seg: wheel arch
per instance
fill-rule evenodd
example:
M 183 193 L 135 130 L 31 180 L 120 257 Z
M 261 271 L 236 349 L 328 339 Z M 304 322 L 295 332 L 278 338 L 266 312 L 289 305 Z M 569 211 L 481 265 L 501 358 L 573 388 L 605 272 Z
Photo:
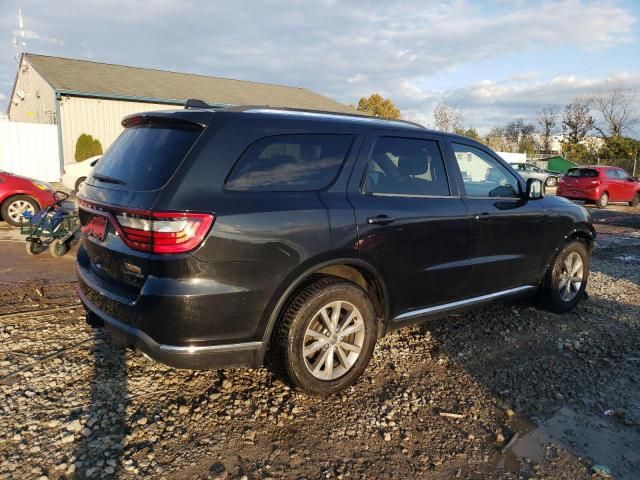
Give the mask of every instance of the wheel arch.
M 573 229 L 566 237 L 567 241 L 577 240 L 585 244 L 589 253 L 591 253 L 595 244 L 595 240 L 596 234 L 592 227 L 590 229 L 586 226 L 582 226 Z
M 342 257 L 318 262 L 306 268 L 293 279 L 284 281 L 283 286 L 279 289 L 282 293 L 273 307 L 268 310 L 268 319 L 263 337 L 263 347 L 261 353 L 263 360 L 273 335 L 274 329 L 283 311 L 298 291 L 319 276 L 332 276 L 350 281 L 364 289 L 369 295 L 374 306 L 378 322 L 378 337 L 384 336 L 390 315 L 387 286 L 382 277 L 375 267 L 368 262 L 358 258 Z

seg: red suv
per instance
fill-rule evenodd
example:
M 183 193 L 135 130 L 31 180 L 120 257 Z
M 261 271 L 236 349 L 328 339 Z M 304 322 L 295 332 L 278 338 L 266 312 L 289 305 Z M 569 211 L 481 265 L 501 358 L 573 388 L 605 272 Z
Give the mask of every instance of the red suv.
M 630 176 L 624 169 L 606 166 L 589 166 L 569 169 L 564 177 L 559 180 L 558 188 L 556 194 L 565 198 L 591 201 L 595 202 L 598 208 L 604 208 L 610 202 L 627 202 L 634 207 L 640 204 L 640 181 Z

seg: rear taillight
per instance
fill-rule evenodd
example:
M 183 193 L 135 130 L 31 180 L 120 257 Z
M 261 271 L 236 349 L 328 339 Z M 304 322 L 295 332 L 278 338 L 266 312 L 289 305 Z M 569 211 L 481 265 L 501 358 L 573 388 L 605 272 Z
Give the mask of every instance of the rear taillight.
M 196 248 L 201 244 L 215 220 L 215 215 L 208 213 L 174 212 L 165 212 L 141 210 L 123 210 L 116 207 L 97 205 L 81 200 L 80 207 L 94 214 L 108 218 L 114 226 L 124 242 L 131 248 L 136 250 L 154 253 L 167 254 L 186 253 Z
M 200 244 L 208 232 L 215 218 L 212 214 L 172 212 L 152 212 L 141 214 L 134 212 L 115 213 L 116 222 L 120 225 L 123 239 L 127 245 L 136 250 L 147 251 L 154 253 L 184 253 L 194 249 Z

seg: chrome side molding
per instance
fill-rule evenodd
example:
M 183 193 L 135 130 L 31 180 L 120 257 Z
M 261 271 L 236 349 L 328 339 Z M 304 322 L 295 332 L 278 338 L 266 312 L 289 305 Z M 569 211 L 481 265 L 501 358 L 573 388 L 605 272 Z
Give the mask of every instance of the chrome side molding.
M 436 313 L 454 309 L 459 307 L 463 307 L 485 302 L 491 300 L 506 297 L 531 290 L 535 289 L 536 287 L 530 285 L 526 285 L 505 290 L 454 302 L 434 306 L 410 311 L 397 316 L 392 320 L 395 322 L 406 320 L 414 317 Z

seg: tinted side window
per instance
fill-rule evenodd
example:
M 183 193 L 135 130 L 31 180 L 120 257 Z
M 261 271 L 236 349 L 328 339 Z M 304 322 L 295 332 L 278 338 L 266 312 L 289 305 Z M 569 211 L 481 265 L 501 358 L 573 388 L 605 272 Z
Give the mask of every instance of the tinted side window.
M 615 171 L 619 179 L 627 181 L 628 180 L 631 178 L 629 174 L 625 171 L 620 169 Z
M 616 170 L 611 169 L 607 169 L 605 173 L 607 178 L 611 179 L 615 179 L 615 180 L 619 179 L 618 175 Z
M 376 142 L 367 165 L 362 191 L 369 194 L 384 194 L 430 196 L 448 196 L 450 193 L 441 152 L 436 141 L 395 137 L 380 137 Z
M 473 197 L 519 197 L 519 187 L 516 178 L 502 164 L 485 152 L 477 148 L 461 144 L 451 143 L 461 172 L 467 195 Z
M 336 177 L 353 140 L 353 135 L 317 134 L 268 136 L 256 141 L 244 152 L 232 170 L 226 182 L 226 189 L 242 191 L 306 191 L 317 190 L 327 187 Z

